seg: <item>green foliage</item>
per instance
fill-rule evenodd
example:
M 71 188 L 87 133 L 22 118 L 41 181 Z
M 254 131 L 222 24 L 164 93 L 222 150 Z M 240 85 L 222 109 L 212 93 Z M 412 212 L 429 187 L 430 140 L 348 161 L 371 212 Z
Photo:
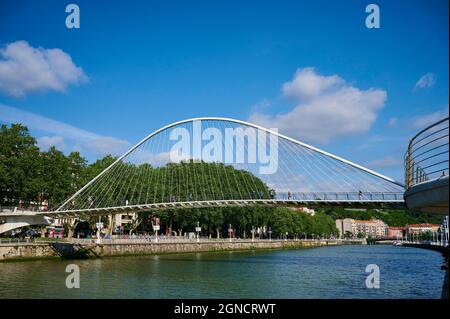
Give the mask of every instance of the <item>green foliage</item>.
M 314 235 L 318 236 L 327 235 L 325 236 L 334 235 L 338 235 L 338 231 L 335 225 L 335 221 L 330 217 L 323 213 L 316 213 L 314 216 L 286 208 L 276 208 L 269 217 L 269 225 L 274 233 L 275 234 L 281 237 L 287 233 L 292 236 Z
M 38 174 L 38 169 L 40 153 L 35 140 L 29 133 L 27 128 L 19 124 L 14 124 L 9 128 L 5 125 L 0 125 L 0 204 L 14 205 L 17 204 L 17 199 L 24 199 L 25 203 L 35 198 L 40 188 L 40 180 Z
M 0 205 L 17 205 L 21 202 L 26 205 L 30 203 L 39 204 L 47 200 L 50 205 L 54 207 L 84 185 L 89 177 L 86 173 L 87 161 L 77 152 L 73 152 L 66 156 L 54 147 L 45 152 L 40 151 L 35 140 L 30 134 L 27 128 L 19 124 L 14 124 L 9 127 L 5 125 L 0 126 Z
M 82 185 L 86 184 L 88 182 L 98 175 L 99 174 L 116 160 L 116 158 L 110 155 L 108 155 L 100 159 L 88 166 L 83 165 L 85 168 L 80 176 L 82 181 Z
M 271 190 L 258 178 L 251 173 L 218 163 L 211 163 L 188 161 L 155 168 L 148 164 L 136 165 L 122 161 L 115 166 L 114 171 L 126 170 L 127 174 L 119 179 L 112 179 L 107 186 L 113 191 L 106 197 L 91 200 L 95 204 L 101 200 L 101 204 L 110 206 L 125 205 L 119 200 L 126 198 L 130 204 L 167 202 L 174 201 L 195 201 L 225 199 L 248 199 L 271 198 Z M 85 159 L 77 152 L 73 152 L 66 156 L 54 147 L 45 152 L 40 151 L 27 128 L 19 124 L 14 124 L 10 126 L 0 125 L 0 205 L 17 205 L 19 201 L 26 203 L 41 203 L 45 200 L 54 208 L 113 163 L 117 159 L 109 155 L 89 165 Z M 338 218 L 370 219 L 379 218 L 391 226 L 403 226 L 410 223 L 439 223 L 439 217 L 425 214 L 414 214 L 402 210 L 394 211 L 350 211 L 342 209 L 324 210 L 313 216 L 286 208 L 260 207 L 221 207 L 198 209 L 177 209 L 155 212 L 161 219 L 163 229 L 175 231 L 179 234 L 188 231 L 194 231 L 198 221 L 205 235 L 214 233 L 217 237 L 227 237 L 229 224 L 235 230 L 238 237 L 249 237 L 253 227 L 266 230 L 270 227 L 274 237 L 284 237 L 287 232 L 289 237 L 338 235 L 334 220 Z M 151 231 L 151 220 L 153 216 L 149 213 L 141 213 L 142 222 L 139 226 L 140 231 Z M 83 229 L 86 233 L 97 220 L 93 218 L 85 223 L 76 225 L 76 229 Z M 144 185 L 136 183 L 144 173 L 147 177 Z M 87 199 L 82 197 L 78 200 L 88 205 Z M 132 187 L 123 187 L 123 185 L 135 185 Z
M 84 193 L 68 203 L 68 208 L 109 207 L 128 205 L 175 202 L 205 201 L 235 199 L 256 199 L 269 198 L 270 190 L 261 180 L 249 172 L 235 169 L 232 165 L 227 166 L 221 163 L 210 163 L 194 161 L 187 161 L 179 163 L 170 163 L 165 166 L 154 167 L 146 163 L 137 165 L 124 161 L 119 162 L 100 178 L 107 180 L 108 194 L 98 193 L 90 193 L 89 189 Z M 104 158 L 91 165 L 86 170 L 90 180 L 113 162 L 115 158 Z M 116 178 L 119 172 L 120 178 Z M 120 172 L 127 172 L 121 175 Z
M 333 219 L 325 214 L 319 213 L 313 216 L 287 208 L 268 207 L 260 206 L 252 207 L 227 207 L 195 209 L 177 209 L 154 212 L 156 216 L 160 217 L 163 232 L 169 228 L 176 232 L 179 235 L 186 232 L 194 232 L 199 221 L 203 234 L 207 235 L 212 234 L 217 237 L 227 237 L 229 225 L 236 231 L 236 236 L 243 238 L 250 238 L 252 228 L 266 231 L 270 228 L 273 231 L 272 238 L 284 238 L 287 232 L 289 238 L 308 236 L 309 239 L 314 233 L 316 237 L 324 235 L 327 236 L 332 235 L 337 236 L 338 232 Z M 140 227 L 141 231 L 146 227 L 144 222 Z
M 334 208 L 323 211 L 334 220 L 338 219 L 347 218 L 362 220 L 379 219 L 381 220 L 390 226 L 395 227 L 402 227 L 408 224 L 423 223 L 441 224 L 441 217 L 435 214 L 431 214 L 416 212 L 411 212 L 404 210 L 348 210 L 341 208 Z
M 80 156 L 73 153 L 67 157 L 53 146 L 46 152 L 42 152 L 40 158 L 39 164 L 40 188 L 40 192 L 42 195 L 42 200 L 46 200 L 54 206 L 59 203 L 60 203 L 76 191 L 82 182 L 81 174 L 83 167 Z

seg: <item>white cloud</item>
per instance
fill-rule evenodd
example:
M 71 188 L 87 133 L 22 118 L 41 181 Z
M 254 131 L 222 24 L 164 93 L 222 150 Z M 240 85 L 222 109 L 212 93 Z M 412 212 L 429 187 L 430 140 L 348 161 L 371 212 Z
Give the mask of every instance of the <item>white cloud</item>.
M 262 111 L 267 109 L 271 106 L 271 102 L 267 99 L 264 99 L 255 104 L 251 107 L 252 112 L 257 112 Z
M 436 78 L 434 74 L 432 73 L 426 73 L 417 81 L 414 87 L 414 89 L 421 89 L 433 87 L 436 82 Z
M 110 154 L 117 155 L 122 155 L 126 150 L 130 148 L 131 144 L 127 141 L 111 137 L 104 136 L 100 136 L 85 143 L 84 148 L 95 154 L 103 156 Z
M 43 136 L 39 138 L 38 137 L 37 142 L 39 147 L 43 150 L 47 150 L 51 147 L 53 146 L 60 150 L 64 150 L 66 146 L 64 142 L 64 138 L 60 136 Z
M 10 95 L 18 97 L 23 96 L 29 92 L 43 92 L 53 90 L 63 92 L 69 84 L 79 84 L 88 80 L 82 69 L 74 64 L 70 56 L 59 48 L 52 49 L 36 48 L 31 46 L 25 41 L 17 41 L 12 43 L 7 44 L 4 48 L 0 48 L 0 90 Z
M 361 134 L 368 131 L 377 118 L 377 111 L 383 107 L 387 98 L 387 94 L 385 90 L 372 88 L 363 90 L 348 84 L 344 79 L 336 75 L 324 76 L 317 74 L 314 68 L 305 68 L 297 71 L 292 81 L 285 83 L 282 87 L 283 94 L 287 97 L 293 99 L 296 103 L 295 107 L 289 112 L 282 114 L 270 115 L 255 111 L 248 120 L 266 127 L 279 128 L 281 132 L 304 141 L 326 143 L 332 139 L 341 136 Z
M 385 143 L 389 138 L 385 136 L 378 135 L 374 135 L 374 136 L 369 137 L 366 139 L 364 141 L 361 145 L 357 146 L 357 149 L 360 150 L 365 150 L 380 144 L 381 143 Z
M 284 83 L 282 87 L 282 91 L 285 96 L 288 97 L 305 101 L 315 98 L 327 91 L 332 89 L 344 83 L 343 79 L 336 75 L 328 76 L 322 76 L 316 73 L 314 68 L 309 67 L 307 68 L 299 69 L 294 76 L 293 81 Z
M 392 127 L 396 126 L 397 122 L 398 124 L 398 119 L 395 117 L 393 117 L 389 119 L 388 122 L 388 126 Z
M 391 156 L 387 156 L 382 158 L 374 160 L 366 164 L 368 167 L 373 168 L 384 168 L 398 166 L 403 164 L 402 160 L 396 157 Z
M 125 152 L 131 145 L 128 141 L 111 137 L 99 135 L 76 127 L 65 123 L 47 118 L 46 117 L 12 107 L 0 104 L 0 122 L 11 123 L 20 123 L 31 129 L 46 133 L 61 138 L 59 141 L 73 141 L 76 145 L 78 151 L 88 151 L 97 156 L 103 156 L 110 154 L 117 156 Z M 46 137 L 40 142 L 43 147 L 52 142 L 58 142 L 58 138 L 52 137 Z
M 412 124 L 412 128 L 416 129 L 416 130 L 425 128 L 449 116 L 448 106 L 442 110 L 438 111 L 425 115 L 414 118 Z

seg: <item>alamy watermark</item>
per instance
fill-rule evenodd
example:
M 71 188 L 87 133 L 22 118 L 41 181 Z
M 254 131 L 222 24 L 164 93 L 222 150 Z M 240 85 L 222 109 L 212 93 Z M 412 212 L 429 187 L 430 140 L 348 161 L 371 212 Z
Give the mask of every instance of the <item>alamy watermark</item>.
M 260 174 L 268 175 L 276 173 L 278 166 L 278 140 L 277 129 L 271 129 L 275 134 L 263 130 L 252 127 L 245 127 L 241 126 L 233 128 L 224 128 L 223 130 L 213 127 L 202 128 L 202 120 L 193 121 L 192 131 L 182 127 L 173 128 L 170 135 L 170 140 L 176 142 L 172 147 L 170 151 L 170 160 L 173 162 L 179 162 L 184 160 L 191 159 L 208 162 L 221 162 L 225 164 L 256 164 Z
M 78 5 L 76 4 L 70 4 L 66 6 L 65 11 L 65 12 L 70 14 L 66 16 L 65 24 L 68 29 L 79 29 L 80 27 L 80 9 Z
M 380 287 L 380 270 L 378 265 L 374 264 L 370 264 L 366 266 L 365 272 L 370 274 L 366 277 L 365 283 L 367 288 L 370 289 L 379 289 Z
M 66 266 L 65 272 L 70 274 L 66 277 L 65 284 L 68 289 L 72 289 L 76 288 L 76 289 L 80 288 L 80 270 L 78 265 L 74 264 L 70 264 Z
M 370 29 L 374 28 L 379 29 L 380 27 L 380 9 L 378 5 L 376 4 L 369 4 L 368 6 L 367 4 L 365 11 L 370 14 L 368 15 L 367 16 L 365 22 L 366 27 Z

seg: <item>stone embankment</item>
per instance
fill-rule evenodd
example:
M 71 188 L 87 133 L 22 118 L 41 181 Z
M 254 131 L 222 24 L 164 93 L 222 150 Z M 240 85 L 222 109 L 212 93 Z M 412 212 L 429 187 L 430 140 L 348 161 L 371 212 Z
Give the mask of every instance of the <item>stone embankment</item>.
M 154 242 L 139 240 L 136 241 L 132 240 L 103 240 L 99 244 L 94 240 L 75 240 L 71 242 L 1 243 L 0 246 L 0 261 L 51 258 L 97 258 L 109 256 L 143 255 L 154 254 L 205 252 L 230 251 L 266 249 L 286 249 L 309 248 L 350 244 L 362 244 L 366 242 L 357 240 L 352 241 L 334 240 L 242 240 L 225 241 L 203 240 L 198 242 L 194 240 L 178 240 Z

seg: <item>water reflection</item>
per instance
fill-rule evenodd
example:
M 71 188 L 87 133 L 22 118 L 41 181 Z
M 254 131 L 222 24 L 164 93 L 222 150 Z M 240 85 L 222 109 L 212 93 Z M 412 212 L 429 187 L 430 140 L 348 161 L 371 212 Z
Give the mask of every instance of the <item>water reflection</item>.
M 439 253 L 412 248 L 385 246 L 341 246 L 311 249 L 266 251 L 211 253 L 109 258 L 90 260 L 64 261 L 56 260 L 4 263 L 0 264 L 0 295 L 4 298 L 440 298 L 444 273 L 439 269 L 443 259 Z M 81 275 L 81 289 L 67 289 L 65 285 L 65 266 L 70 263 L 79 264 Z M 381 289 L 367 289 L 364 284 L 366 276 L 365 267 L 372 263 L 379 265 L 381 273 Z

